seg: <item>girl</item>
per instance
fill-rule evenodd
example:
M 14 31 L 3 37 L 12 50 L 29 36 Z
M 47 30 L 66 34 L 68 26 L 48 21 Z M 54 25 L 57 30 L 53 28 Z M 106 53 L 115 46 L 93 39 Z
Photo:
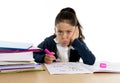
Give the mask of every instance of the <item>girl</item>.
M 55 22 L 55 29 L 54 27 L 55 34 L 51 36 L 46 38 L 45 40 L 38 45 L 38 47 L 43 49 L 42 51 L 37 53 L 38 52 L 34 53 L 34 56 L 35 62 L 40 63 L 45 63 L 50 64 L 56 60 L 63 61 L 75 62 L 79 62 L 80 58 L 81 58 L 84 64 L 93 65 L 95 61 L 95 56 L 93 54 L 88 48 L 83 40 L 84 39 L 84 35 L 82 33 L 82 29 L 81 31 L 82 26 L 80 24 L 78 20 L 75 12 L 74 9 L 73 9 L 69 7 L 65 8 L 63 8 L 58 14 L 56 17 Z M 43 50 L 47 48 L 50 52 L 53 52 L 50 54 L 46 54 Z

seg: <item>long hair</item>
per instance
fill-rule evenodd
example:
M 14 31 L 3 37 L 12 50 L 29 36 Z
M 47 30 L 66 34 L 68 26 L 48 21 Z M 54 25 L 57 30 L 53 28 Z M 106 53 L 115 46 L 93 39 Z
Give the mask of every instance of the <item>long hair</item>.
M 82 30 L 82 27 L 78 20 L 75 12 L 74 9 L 73 9 L 69 7 L 65 8 L 63 8 L 58 14 L 56 17 L 55 22 L 55 27 L 58 23 L 63 22 L 65 22 L 73 26 L 77 26 L 79 30 L 79 38 L 81 39 L 85 39 L 84 35 L 83 34 L 81 28 Z

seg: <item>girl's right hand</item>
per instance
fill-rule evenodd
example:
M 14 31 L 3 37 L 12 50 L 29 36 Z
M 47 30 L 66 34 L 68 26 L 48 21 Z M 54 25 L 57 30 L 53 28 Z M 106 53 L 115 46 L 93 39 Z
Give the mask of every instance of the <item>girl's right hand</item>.
M 50 55 L 46 54 L 44 60 L 45 63 L 50 64 L 54 61 L 52 60 L 55 60 L 55 56 L 54 55 Z

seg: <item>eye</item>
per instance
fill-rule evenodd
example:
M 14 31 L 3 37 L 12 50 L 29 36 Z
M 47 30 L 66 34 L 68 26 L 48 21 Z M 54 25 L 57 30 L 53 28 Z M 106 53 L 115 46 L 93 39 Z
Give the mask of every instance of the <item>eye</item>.
M 58 34 L 62 34 L 63 32 L 62 31 L 58 31 Z
M 67 34 L 69 34 L 73 31 L 67 31 Z

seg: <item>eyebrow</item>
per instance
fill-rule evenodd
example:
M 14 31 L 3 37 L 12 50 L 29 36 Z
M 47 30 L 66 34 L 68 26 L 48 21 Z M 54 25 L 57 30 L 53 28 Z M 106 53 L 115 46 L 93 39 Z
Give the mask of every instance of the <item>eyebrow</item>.
M 73 31 L 71 30 L 64 30 L 67 31 Z M 60 31 L 64 31 L 62 30 L 57 30 Z

